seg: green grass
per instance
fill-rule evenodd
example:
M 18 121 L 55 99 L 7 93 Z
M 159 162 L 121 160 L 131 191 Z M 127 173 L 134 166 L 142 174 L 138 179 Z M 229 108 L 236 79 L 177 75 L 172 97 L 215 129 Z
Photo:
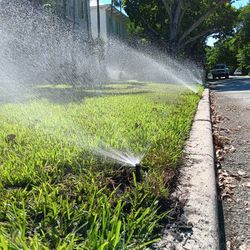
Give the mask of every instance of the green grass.
M 39 88 L 36 94 L 40 98 L 18 103 L 8 103 L 0 105 L 0 249 L 96 249 L 100 250 L 119 249 L 144 249 L 157 240 L 162 218 L 167 217 L 167 208 L 162 209 L 162 201 L 167 198 L 169 181 L 174 176 L 175 170 L 180 162 L 185 141 L 188 136 L 192 120 L 200 95 L 191 93 L 184 89 L 170 85 L 139 83 L 128 83 L 107 85 L 99 90 L 76 88 L 60 85 L 59 87 L 45 86 Z M 103 145 L 122 151 L 129 151 L 136 155 L 143 154 L 142 164 L 146 167 L 142 173 L 144 180 L 140 183 L 136 183 L 133 168 L 122 167 L 117 163 L 101 157 L 92 150 L 96 147 L 103 147 Z M 16 138 L 12 140 L 7 138 L 7 134 L 15 134 Z

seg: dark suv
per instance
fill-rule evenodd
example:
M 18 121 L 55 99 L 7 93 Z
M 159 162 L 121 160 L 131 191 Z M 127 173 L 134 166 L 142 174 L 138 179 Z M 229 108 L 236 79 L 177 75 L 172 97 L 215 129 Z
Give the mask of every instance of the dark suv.
M 217 64 L 217 66 L 216 64 L 212 70 L 212 73 L 213 79 L 216 79 L 216 77 L 220 77 L 218 78 L 224 77 L 228 79 L 229 77 L 229 70 L 225 64 Z

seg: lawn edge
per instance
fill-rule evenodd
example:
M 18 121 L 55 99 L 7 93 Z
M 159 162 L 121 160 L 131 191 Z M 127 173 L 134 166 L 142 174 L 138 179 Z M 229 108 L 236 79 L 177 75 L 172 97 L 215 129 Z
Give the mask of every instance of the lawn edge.
M 210 109 L 209 89 L 207 87 L 203 92 L 202 97 L 198 105 L 196 114 L 194 118 L 189 138 L 184 149 L 184 164 L 180 169 L 177 187 L 173 195 L 180 200 L 185 202 L 183 209 L 182 220 L 184 217 L 188 225 L 192 225 L 192 233 L 184 237 L 182 241 L 176 241 L 174 236 L 165 229 L 165 234 L 158 245 L 159 249 L 172 249 L 171 247 L 175 247 L 174 249 L 190 249 L 194 250 L 197 249 L 215 250 L 219 249 L 219 228 L 218 205 L 215 170 L 214 165 L 214 150 L 212 132 L 212 127 Z
M 186 175 L 183 179 L 182 183 L 185 185 L 187 178 L 190 179 L 189 184 L 186 188 L 188 192 L 186 205 L 184 208 L 184 212 L 189 222 L 191 222 L 193 226 L 193 234 L 190 240 L 185 243 L 193 249 L 219 249 L 218 205 L 215 170 L 214 165 L 214 149 L 212 133 L 212 127 L 210 107 L 209 89 L 207 87 L 203 93 L 202 97 L 198 106 L 190 134 L 190 137 L 185 148 L 185 153 L 187 157 L 187 163 L 181 171 Z

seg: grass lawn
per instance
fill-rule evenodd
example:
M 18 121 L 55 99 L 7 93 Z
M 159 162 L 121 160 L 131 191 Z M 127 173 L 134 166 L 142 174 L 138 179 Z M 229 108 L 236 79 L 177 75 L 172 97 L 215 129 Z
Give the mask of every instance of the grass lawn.
M 158 235 L 162 219 L 167 216 L 167 208 L 161 206 L 168 197 L 168 186 L 175 173 L 175 169 L 181 162 L 182 151 L 187 138 L 200 95 L 192 93 L 186 89 L 171 85 L 151 83 L 111 84 L 99 89 L 72 88 L 64 85 L 55 87 L 47 85 L 35 89 L 36 95 L 22 102 L 7 102 L 0 104 L 0 249 L 96 249 L 100 250 L 125 249 L 144 249 L 158 239 Z M 97 149 L 103 148 L 108 151 L 111 147 L 122 152 L 130 152 L 134 155 L 142 156 L 142 171 L 143 181 L 139 183 L 135 180 L 134 168 L 122 165 L 99 154 Z

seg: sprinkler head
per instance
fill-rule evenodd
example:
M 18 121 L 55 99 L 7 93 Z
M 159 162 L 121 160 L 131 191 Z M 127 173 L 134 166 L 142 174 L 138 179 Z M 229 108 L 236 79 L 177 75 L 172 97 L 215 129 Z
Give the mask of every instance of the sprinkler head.
M 136 170 L 135 175 L 136 173 L 136 182 L 141 182 L 142 180 L 141 170 L 141 166 L 138 162 L 135 166 Z

